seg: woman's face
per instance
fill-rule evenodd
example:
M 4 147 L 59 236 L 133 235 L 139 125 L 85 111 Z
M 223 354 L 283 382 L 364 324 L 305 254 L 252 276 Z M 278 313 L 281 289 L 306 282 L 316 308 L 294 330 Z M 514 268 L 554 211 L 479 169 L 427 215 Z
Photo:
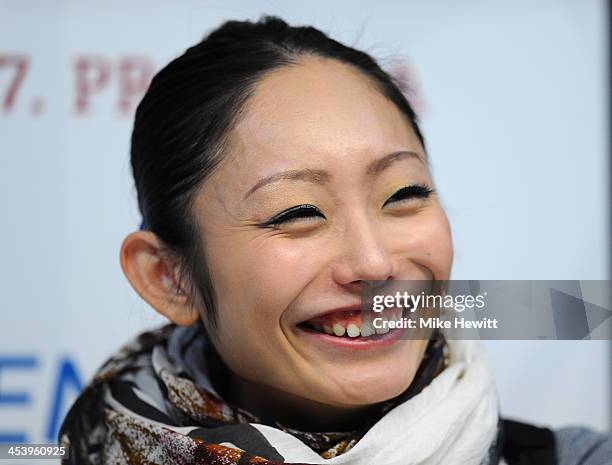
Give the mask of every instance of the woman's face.
M 347 310 L 359 308 L 361 287 L 366 280 L 448 279 L 452 260 L 451 236 L 447 219 L 435 193 L 427 194 L 433 185 L 422 147 L 410 126 L 394 105 L 384 97 L 367 78 L 349 66 L 333 60 L 308 58 L 298 65 L 276 70 L 261 80 L 232 133 L 225 158 L 197 195 L 194 211 L 200 225 L 207 260 L 218 301 L 218 328 L 209 330 L 224 361 L 240 377 L 296 396 L 339 407 L 354 407 L 375 403 L 398 395 L 410 385 L 427 343 L 423 340 L 400 340 L 384 335 L 350 337 L 325 334 L 331 328 L 339 332 L 361 330 L 359 315 Z

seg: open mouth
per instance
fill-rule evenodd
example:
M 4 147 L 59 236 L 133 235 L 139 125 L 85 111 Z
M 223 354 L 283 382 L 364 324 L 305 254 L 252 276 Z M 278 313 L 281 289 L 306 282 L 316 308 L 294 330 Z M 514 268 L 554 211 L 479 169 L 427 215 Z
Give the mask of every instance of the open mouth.
M 360 310 L 352 310 L 335 312 L 317 317 L 301 323 L 297 325 L 300 329 L 313 332 L 321 333 L 339 338 L 352 339 L 374 339 L 378 336 L 388 333 L 390 330 L 388 326 L 379 324 L 375 326 L 371 321 L 375 318 L 381 318 L 384 320 L 396 320 L 402 317 L 402 310 L 386 310 L 381 313 L 376 313 L 364 320 Z

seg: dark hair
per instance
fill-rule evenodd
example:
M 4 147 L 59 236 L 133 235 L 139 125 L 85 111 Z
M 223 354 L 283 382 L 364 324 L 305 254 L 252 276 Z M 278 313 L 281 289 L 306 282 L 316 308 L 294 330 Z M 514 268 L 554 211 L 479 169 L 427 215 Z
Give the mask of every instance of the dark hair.
M 186 289 L 191 304 L 206 311 L 209 322 L 214 326 L 216 321 L 215 295 L 207 266 L 197 223 L 192 213 L 194 194 L 221 161 L 228 133 L 258 82 L 268 73 L 280 67 L 297 64 L 302 56 L 314 56 L 337 60 L 356 68 L 373 81 L 383 95 L 394 103 L 410 124 L 423 146 L 424 141 L 418 126 L 415 113 L 396 82 L 367 54 L 337 42 L 313 27 L 292 27 L 277 17 L 264 17 L 259 22 L 241 21 L 228 21 L 166 66 L 154 77 L 147 92 L 137 108 L 131 142 L 131 162 L 144 229 L 154 232 L 177 262 L 179 269 L 179 285 Z

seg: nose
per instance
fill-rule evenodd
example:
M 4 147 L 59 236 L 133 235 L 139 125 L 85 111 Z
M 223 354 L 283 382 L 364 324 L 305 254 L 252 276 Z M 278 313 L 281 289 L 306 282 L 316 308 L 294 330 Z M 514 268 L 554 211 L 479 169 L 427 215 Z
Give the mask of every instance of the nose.
M 394 278 L 394 259 L 389 250 L 385 247 L 383 238 L 376 226 L 364 218 L 359 221 L 353 221 L 348 225 L 343 233 L 339 235 L 338 242 L 339 252 L 333 267 L 334 280 L 340 285 L 358 284 L 362 281 L 375 280 L 383 281 Z

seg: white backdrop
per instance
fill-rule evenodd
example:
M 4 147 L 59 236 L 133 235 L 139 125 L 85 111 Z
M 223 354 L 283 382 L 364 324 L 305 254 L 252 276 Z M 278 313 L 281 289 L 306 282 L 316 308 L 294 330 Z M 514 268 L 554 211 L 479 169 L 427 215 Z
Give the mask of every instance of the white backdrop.
M 399 57 L 412 79 L 438 187 L 452 223 L 456 254 L 454 279 L 609 279 L 607 140 L 606 12 L 604 0 L 487 1 L 483 0 L 375 2 L 367 1 L 141 1 L 121 2 L 0 0 L 0 203 L 2 213 L 0 287 L 3 297 L 0 331 L 0 441 L 46 442 L 53 436 L 77 390 L 112 351 L 143 328 L 163 322 L 134 293 L 120 271 L 117 251 L 124 236 L 139 225 L 128 155 L 133 110 L 151 73 L 226 19 L 258 18 L 262 13 L 277 14 L 290 22 L 311 24 L 382 59 L 383 66 L 396 67 Z M 610 346 L 606 341 L 550 342 L 488 342 L 505 415 L 555 427 L 577 423 L 604 430 L 610 428 Z

